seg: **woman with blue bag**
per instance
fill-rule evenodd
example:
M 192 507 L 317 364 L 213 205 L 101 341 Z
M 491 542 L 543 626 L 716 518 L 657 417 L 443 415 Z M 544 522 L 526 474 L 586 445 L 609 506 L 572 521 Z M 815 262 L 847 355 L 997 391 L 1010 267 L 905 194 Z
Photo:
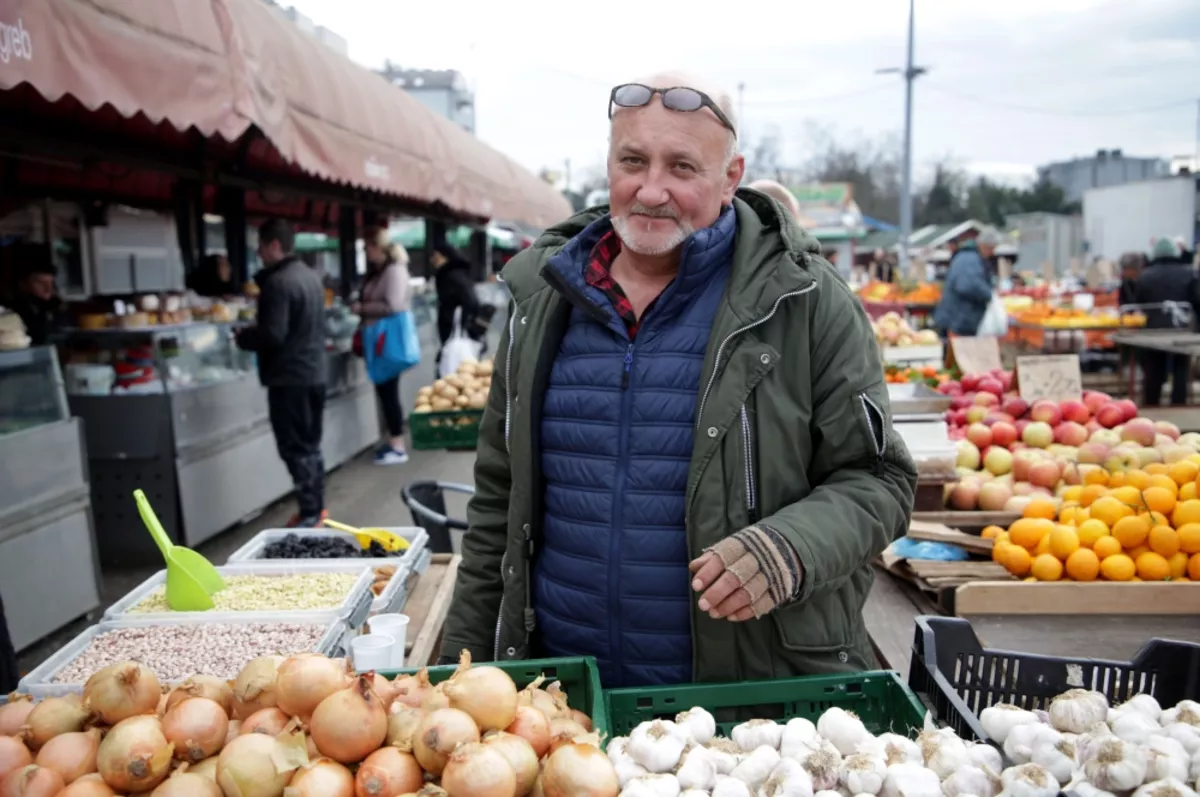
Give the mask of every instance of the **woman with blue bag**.
M 374 463 L 378 465 L 399 465 L 408 461 L 404 435 L 404 418 L 400 402 L 399 385 L 401 373 L 419 362 L 420 353 L 415 324 L 410 311 L 410 282 L 407 251 L 401 246 L 390 242 L 386 227 L 366 230 L 364 245 L 368 271 L 358 302 L 351 308 L 362 317 L 361 342 L 369 376 L 374 383 L 390 439 L 376 452 Z

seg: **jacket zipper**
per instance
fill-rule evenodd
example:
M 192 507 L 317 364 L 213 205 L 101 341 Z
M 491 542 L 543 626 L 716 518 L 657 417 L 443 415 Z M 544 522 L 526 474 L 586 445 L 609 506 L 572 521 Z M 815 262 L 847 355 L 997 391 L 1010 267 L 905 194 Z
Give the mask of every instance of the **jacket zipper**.
M 506 447 L 506 452 L 511 454 L 509 440 L 511 428 L 511 399 L 512 395 L 511 382 L 511 363 L 515 340 L 515 325 L 518 308 L 514 300 L 513 309 L 509 323 L 509 339 L 507 349 L 504 374 L 505 374 L 505 407 L 504 436 Z
M 705 406 L 719 370 L 722 356 L 726 345 L 736 336 L 752 329 L 770 320 L 776 313 L 783 299 L 803 295 L 816 289 L 817 283 L 812 284 L 797 290 L 781 294 L 775 301 L 770 310 L 765 316 L 730 333 L 719 345 L 714 360 L 713 369 L 702 397 L 697 414 L 696 426 L 698 429 L 702 421 Z
M 630 374 L 633 360 L 633 349 L 634 345 L 631 341 L 627 347 L 623 363 L 623 370 L 621 380 L 621 387 L 623 391 L 629 387 Z
M 507 555 L 507 551 L 502 555 L 501 568 L 501 573 L 502 593 L 494 635 L 494 642 L 493 661 L 500 661 L 500 642 L 505 602 L 504 590 L 504 577 Z
M 743 441 L 745 469 L 745 485 L 749 522 L 752 524 L 757 522 L 757 488 L 754 470 L 754 448 L 751 427 L 745 405 L 743 404 L 740 411 L 741 426 Z
M 860 393 L 859 398 L 872 438 L 876 453 L 875 474 L 882 477 L 884 471 L 885 456 L 887 451 L 887 436 L 886 431 L 883 427 L 885 416 L 871 398 L 864 393 Z M 872 410 L 880 420 L 880 428 L 876 430 L 876 425 L 872 417 Z

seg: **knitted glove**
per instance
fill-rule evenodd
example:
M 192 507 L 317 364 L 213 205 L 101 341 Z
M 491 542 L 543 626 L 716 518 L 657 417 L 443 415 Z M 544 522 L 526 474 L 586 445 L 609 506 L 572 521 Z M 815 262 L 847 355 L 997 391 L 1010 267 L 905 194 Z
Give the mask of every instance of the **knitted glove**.
M 794 601 L 799 595 L 803 579 L 803 568 L 798 555 L 789 542 L 776 529 L 760 524 L 739 531 L 704 551 L 714 554 L 724 566 L 726 573 L 733 576 L 739 588 L 745 591 L 749 598 L 749 607 L 757 619 L 778 607 Z M 722 603 L 731 599 L 738 594 L 736 589 Z M 723 575 L 712 582 L 718 584 Z

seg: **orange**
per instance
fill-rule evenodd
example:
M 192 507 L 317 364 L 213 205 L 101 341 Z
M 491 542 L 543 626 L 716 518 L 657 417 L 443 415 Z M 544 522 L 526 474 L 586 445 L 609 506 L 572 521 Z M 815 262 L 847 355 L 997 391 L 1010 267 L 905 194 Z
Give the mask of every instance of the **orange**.
M 1122 551 L 1122 547 L 1119 542 L 1110 535 L 1099 538 L 1094 544 L 1092 549 L 1101 560 L 1103 560 L 1111 556 L 1120 554 Z
M 1188 555 L 1182 552 L 1179 552 L 1167 558 L 1170 571 L 1170 577 L 1175 580 L 1186 576 L 1189 559 Z
M 1064 567 L 1062 562 L 1051 554 L 1047 553 L 1036 556 L 1031 566 L 1031 574 L 1039 581 L 1056 581 L 1061 579 Z
M 1079 536 L 1073 527 L 1062 525 L 1058 525 L 1046 538 L 1049 542 L 1049 553 L 1064 561 L 1075 551 L 1079 549 L 1081 544 Z
M 1170 527 L 1171 523 L 1168 516 L 1160 512 L 1151 512 L 1143 511 L 1138 513 L 1138 517 L 1145 519 L 1151 527 L 1161 525 Z
M 1195 480 L 1200 473 L 1200 467 L 1194 462 L 1185 459 L 1172 463 L 1168 466 L 1167 473 L 1177 485 L 1181 488 L 1190 483 L 1194 484 Z
M 1059 523 L 1073 526 L 1078 522 L 1076 518 L 1076 512 L 1082 508 L 1072 505 L 1066 505 L 1060 510 L 1058 518 Z
M 1152 527 L 1146 518 L 1135 516 L 1129 516 L 1120 519 L 1112 527 L 1112 534 L 1121 544 L 1124 549 L 1133 548 L 1144 543 Z
M 1050 535 L 1048 534 L 1042 538 L 1032 552 L 1035 557 L 1039 555 L 1050 553 Z
M 1142 508 L 1141 492 L 1136 488 L 1131 486 L 1123 486 L 1110 491 L 1109 495 L 1114 498 L 1129 506 L 1137 508 Z
M 1122 518 L 1136 514 L 1135 510 L 1109 495 L 1096 500 L 1090 507 L 1090 516 L 1105 523 L 1110 529 Z
M 1127 477 L 1126 473 L 1122 471 L 1111 473 L 1108 479 L 1108 487 L 1113 488 L 1124 486 L 1127 484 Z
M 1107 472 L 1100 468 L 1088 469 L 1083 476 L 1083 484 L 1090 486 L 1102 486 L 1107 487 L 1109 478 Z
M 1192 499 L 1181 500 L 1174 509 L 1171 516 L 1172 520 L 1172 525 L 1177 529 L 1185 525 L 1193 523 L 1200 523 L 1200 500 Z
M 1011 540 L 1007 531 L 1003 531 L 999 534 L 998 534 L 994 541 L 994 545 L 998 545 L 1002 543 L 1011 544 Z
M 1023 518 L 1040 518 L 1050 520 L 1055 518 L 1057 511 L 1057 506 L 1055 502 L 1048 498 L 1040 496 L 1035 496 L 1026 506 L 1022 514 Z
M 1000 563 L 1011 574 L 1019 577 L 1027 575 L 1030 571 L 1032 564 L 1032 557 L 1026 549 L 1020 546 L 1011 544 L 1003 547 L 999 554 L 1002 557 Z
M 1090 509 L 1080 506 L 1075 509 L 1074 519 L 1075 524 L 1078 525 L 1090 519 Z
M 1135 559 L 1137 575 L 1144 581 L 1162 581 L 1170 578 L 1170 566 L 1165 557 L 1153 552 L 1146 552 Z
M 1149 477 L 1148 482 L 1147 489 L 1154 487 L 1161 487 L 1169 491 L 1173 496 L 1177 496 L 1178 492 L 1178 485 L 1168 476 L 1164 473 L 1154 474 Z
M 1178 499 L 1181 501 L 1194 500 L 1197 496 L 1197 486 L 1195 482 L 1191 482 L 1180 487 Z
M 1188 554 L 1193 554 L 1200 553 L 1200 523 L 1189 523 L 1177 527 L 1180 543 L 1180 550 Z
M 1100 571 L 1101 561 L 1094 552 L 1086 548 L 1080 548 L 1071 554 L 1067 559 L 1065 565 L 1065 570 L 1068 578 L 1080 582 L 1095 581 Z
M 1079 502 L 1082 507 L 1089 507 L 1098 499 L 1104 496 L 1107 491 L 1103 485 L 1097 484 L 1089 484 L 1085 486 L 1080 495 Z
M 1126 554 L 1132 559 L 1136 560 L 1141 554 L 1151 552 L 1149 545 L 1143 544 L 1130 549 L 1125 549 L 1124 552 Z
M 1003 565 L 1004 559 L 1004 549 L 1012 544 L 1008 542 L 998 542 L 994 544 L 991 555 L 992 561 Z
M 1061 497 L 1064 502 L 1079 504 L 1084 488 L 1082 485 L 1074 485 L 1065 488 L 1062 493 Z
M 1160 486 L 1151 486 L 1142 492 L 1142 500 L 1146 508 L 1170 516 L 1176 505 L 1176 491 Z
M 1110 531 L 1106 525 L 1100 521 L 1095 519 L 1090 519 L 1080 524 L 1077 529 L 1077 536 L 1082 547 L 1091 548 L 1099 538 L 1109 535 Z
M 1152 551 L 1164 557 L 1169 557 L 1179 552 L 1181 547 L 1180 538 L 1177 532 L 1168 526 L 1160 525 L 1152 528 L 1148 536 L 1147 543 Z
M 1200 581 L 1200 553 L 1194 554 L 1189 557 L 1187 568 L 1187 574 L 1190 579 L 1194 581 Z
M 1134 578 L 1136 570 L 1134 562 L 1129 556 L 1122 554 L 1116 554 L 1101 560 L 1100 570 L 1104 578 L 1113 581 L 1128 581 Z
M 1150 476 L 1166 475 L 1168 470 L 1167 465 L 1160 462 L 1150 462 L 1142 469 Z
M 1000 526 L 990 525 L 984 528 L 981 533 L 981 537 L 984 539 L 995 539 L 1000 534 L 1004 532 L 1004 531 Z
M 1050 520 L 1042 518 L 1030 518 L 1026 517 L 1015 521 L 1009 528 L 1010 541 L 1016 545 L 1030 549 L 1036 548 L 1040 541 L 1054 529 L 1054 523 Z
M 1126 473 L 1126 484 L 1134 487 L 1140 490 L 1145 489 L 1149 484 L 1149 476 L 1145 471 L 1139 470 L 1133 470 Z

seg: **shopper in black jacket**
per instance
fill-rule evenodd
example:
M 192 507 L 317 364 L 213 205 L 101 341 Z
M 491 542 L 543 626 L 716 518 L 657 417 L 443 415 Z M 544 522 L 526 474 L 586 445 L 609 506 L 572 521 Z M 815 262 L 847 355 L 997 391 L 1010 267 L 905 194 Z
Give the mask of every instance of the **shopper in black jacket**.
M 1182 262 L 1178 245 L 1166 237 L 1156 240 L 1149 264 L 1138 279 L 1135 292 L 1136 304 L 1153 306 L 1144 309 L 1148 329 L 1189 329 L 1200 303 L 1200 283 L 1191 264 Z M 1172 377 L 1171 404 L 1177 406 L 1187 404 L 1191 359 L 1184 355 L 1170 355 L 1164 352 L 1144 350 L 1141 356 L 1144 378 L 1142 407 L 1160 406 L 1162 389 L 1169 370 Z
M 274 218 L 260 226 L 258 253 L 265 267 L 256 277 L 260 292 L 256 325 L 238 334 L 239 347 L 257 353 L 260 382 L 267 388 L 269 416 L 279 453 L 294 480 L 299 512 L 289 525 L 300 527 L 317 527 L 327 514 L 324 505 L 324 463 L 321 448 L 326 379 L 324 293 L 320 274 L 294 255 L 294 231 L 288 222 Z
M 477 341 L 483 336 L 478 334 L 479 318 L 483 308 L 475 292 L 475 282 L 472 277 L 470 263 L 451 245 L 443 241 L 435 245 L 430 261 L 435 270 L 434 279 L 438 302 L 438 330 L 440 342 L 444 345 L 452 334 L 455 311 L 461 308 L 461 324 L 464 332 Z M 485 333 L 487 328 L 485 321 L 482 328 Z

